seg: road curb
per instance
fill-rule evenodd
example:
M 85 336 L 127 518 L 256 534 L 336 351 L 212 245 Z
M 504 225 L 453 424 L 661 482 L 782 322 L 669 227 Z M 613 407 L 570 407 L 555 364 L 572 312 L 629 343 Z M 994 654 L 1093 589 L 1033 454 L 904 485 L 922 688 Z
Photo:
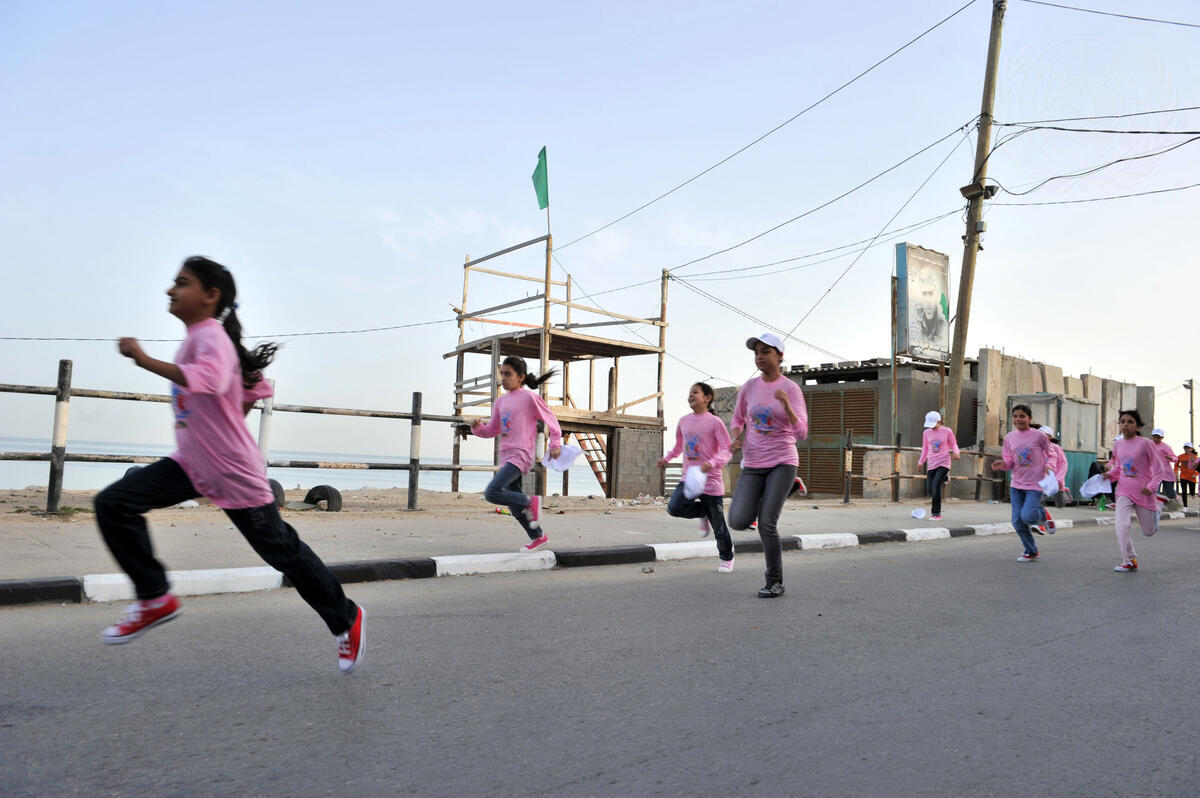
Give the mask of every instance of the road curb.
M 344 584 L 384 581 L 638 563 L 712 557 L 716 554 L 715 540 L 559 550 L 443 556 L 333 563 L 329 567 Z M 0 607 L 44 603 L 78 603 L 133 600 L 133 588 L 125 574 L 94 574 L 90 575 L 10 580 L 0 580 Z M 901 543 L 1014 533 L 1010 522 L 956 527 L 927 527 L 855 533 L 813 533 L 780 537 L 784 551 L 803 551 L 889 543 Z M 177 595 L 197 595 L 268 590 L 291 586 L 288 580 L 268 566 L 168 572 L 172 588 Z M 1115 518 L 1100 516 L 1078 520 L 1064 519 L 1056 522 L 1059 529 L 1112 525 Z M 740 553 L 762 553 L 763 547 L 760 539 L 735 540 L 735 550 Z M 1163 518 L 1175 520 L 1200 516 L 1200 509 L 1163 513 Z

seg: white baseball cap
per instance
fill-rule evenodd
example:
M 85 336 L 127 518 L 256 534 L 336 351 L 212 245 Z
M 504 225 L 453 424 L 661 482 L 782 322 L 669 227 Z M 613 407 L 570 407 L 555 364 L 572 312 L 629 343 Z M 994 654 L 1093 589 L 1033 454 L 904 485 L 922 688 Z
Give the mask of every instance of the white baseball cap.
M 941 414 L 937 411 L 930 411 L 925 414 L 924 427 L 927 429 L 935 427 L 938 422 L 942 420 Z
M 1165 431 L 1161 428 L 1154 428 L 1151 434 L 1153 436 L 1165 437 Z
M 1040 432 L 1044 433 L 1047 437 L 1052 438 L 1054 437 L 1054 430 L 1046 425 L 1044 425 L 1038 428 Z
M 1193 443 L 1191 442 L 1186 442 L 1181 445 L 1185 448 L 1195 448 Z
M 747 339 L 746 346 L 749 350 L 754 350 L 756 343 L 761 342 L 776 349 L 782 354 L 784 351 L 784 347 L 780 337 L 770 332 L 766 332 L 761 335 Z

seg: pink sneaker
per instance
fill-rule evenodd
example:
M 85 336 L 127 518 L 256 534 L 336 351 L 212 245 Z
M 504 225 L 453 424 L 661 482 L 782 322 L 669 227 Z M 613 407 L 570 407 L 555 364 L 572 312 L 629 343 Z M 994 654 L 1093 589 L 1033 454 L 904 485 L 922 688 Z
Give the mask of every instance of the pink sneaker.
M 338 645 L 338 663 L 340 671 L 344 674 L 349 674 L 359 665 L 365 653 L 365 610 L 359 607 L 356 618 L 350 629 L 337 637 Z
M 548 536 L 544 533 L 536 539 L 531 540 L 525 545 L 521 547 L 521 551 L 531 552 L 539 548 L 548 543 Z
M 121 644 L 131 641 L 149 629 L 173 619 L 181 613 L 181 606 L 177 598 L 170 593 L 157 599 L 139 601 L 127 607 L 124 619 L 116 624 L 105 629 L 102 633 L 102 639 L 105 644 Z
M 530 501 L 524 512 L 531 528 L 536 529 L 540 527 L 540 512 L 541 506 L 540 496 L 531 496 Z
M 929 520 L 942 520 L 942 516 L 939 514 L 935 515 L 931 515 Z
M 718 573 L 730 573 L 733 571 L 734 563 L 734 558 L 729 560 L 720 560 L 718 569 L 717 570 Z
M 711 530 L 711 527 L 708 518 L 701 518 L 699 524 L 699 530 L 702 537 L 707 537 Z

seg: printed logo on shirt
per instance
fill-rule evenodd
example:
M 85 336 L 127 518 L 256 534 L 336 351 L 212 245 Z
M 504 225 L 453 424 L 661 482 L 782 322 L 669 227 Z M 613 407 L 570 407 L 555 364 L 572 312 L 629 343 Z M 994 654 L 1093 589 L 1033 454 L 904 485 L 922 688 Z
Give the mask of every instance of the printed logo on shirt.
M 934 454 L 939 453 L 942 446 L 942 441 L 938 440 L 934 440 L 930 442 L 930 446 Z
M 1126 458 L 1120 463 L 1123 477 L 1136 478 L 1140 477 L 1137 467 L 1132 458 Z
M 509 433 L 511 428 L 512 416 L 512 410 L 504 410 L 501 414 L 500 419 L 501 426 L 500 437 L 506 437 Z
M 188 428 L 187 419 L 190 415 L 192 411 L 187 406 L 189 398 L 189 394 L 185 391 L 179 385 L 172 383 L 171 387 L 172 395 L 172 406 L 175 419 L 175 428 Z
M 685 459 L 696 460 L 699 456 L 697 450 L 700 439 L 700 434 L 690 435 L 685 437 Z
M 1027 467 L 1032 465 L 1032 451 L 1031 447 L 1025 446 L 1016 450 L 1015 455 L 1015 459 L 1018 466 Z
M 767 435 L 772 434 L 772 414 L 773 408 L 769 405 L 753 405 L 750 410 L 750 417 L 755 431 L 760 434 Z

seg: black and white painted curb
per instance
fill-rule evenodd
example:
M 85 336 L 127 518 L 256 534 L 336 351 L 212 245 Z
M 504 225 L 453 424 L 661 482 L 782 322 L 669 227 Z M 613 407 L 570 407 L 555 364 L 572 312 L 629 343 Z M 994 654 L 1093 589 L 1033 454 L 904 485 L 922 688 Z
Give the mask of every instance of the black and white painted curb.
M 528 571 L 717 557 L 716 541 L 709 540 L 599 548 L 441 556 L 391 560 L 377 560 L 330 564 L 330 568 L 344 584 L 393 580 Z M 58 577 L 18 580 L 0 580 L 0 606 L 40 603 L 72 603 L 126 601 L 134 599 L 132 584 L 124 574 L 95 574 L 78 577 Z M 849 547 L 888 542 L 898 543 L 1015 533 L 1010 522 L 956 527 L 930 527 L 855 533 L 802 534 L 780 538 L 784 552 Z M 269 590 L 291 586 L 281 574 L 268 566 L 167 572 L 174 594 L 183 596 Z M 1116 520 L 1111 515 L 1079 520 L 1061 519 L 1054 522 L 1059 530 L 1077 527 L 1112 525 Z M 737 553 L 762 553 L 762 545 L 759 539 L 735 540 Z M 1198 510 L 1163 513 L 1163 519 L 1180 519 L 1200 515 Z

